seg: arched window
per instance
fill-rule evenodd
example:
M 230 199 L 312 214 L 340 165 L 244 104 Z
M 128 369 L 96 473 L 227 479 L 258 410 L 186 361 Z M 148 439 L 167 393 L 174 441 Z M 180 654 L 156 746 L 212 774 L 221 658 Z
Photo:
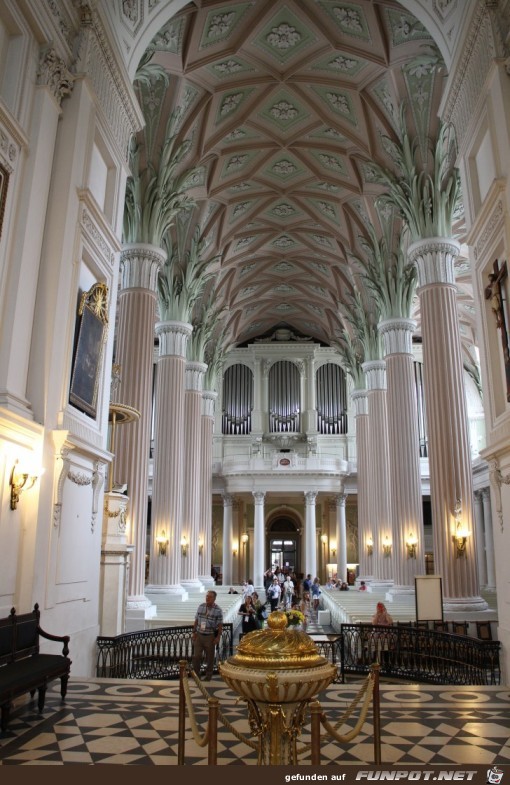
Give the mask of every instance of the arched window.
M 251 431 L 251 414 L 253 407 L 253 374 L 250 368 L 242 364 L 236 364 L 229 367 L 225 372 L 223 380 L 222 432 L 225 435 L 248 435 Z
M 295 364 L 289 361 L 279 361 L 272 366 L 269 373 L 269 412 L 270 432 L 300 432 L 300 376 L 299 371 Z
M 345 375 L 341 367 L 333 363 L 328 363 L 319 367 L 316 376 L 316 392 L 317 426 L 318 432 L 325 435 L 332 434 L 346 434 L 348 429 L 347 414 L 347 397 Z

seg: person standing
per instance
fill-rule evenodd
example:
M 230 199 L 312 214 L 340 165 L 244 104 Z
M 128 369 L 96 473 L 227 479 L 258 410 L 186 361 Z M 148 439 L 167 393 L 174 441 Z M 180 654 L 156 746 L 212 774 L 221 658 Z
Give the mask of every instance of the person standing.
M 267 592 L 267 596 L 270 602 L 270 606 L 271 612 L 276 611 L 280 600 L 281 593 L 281 589 L 279 581 L 276 575 L 273 580 L 273 584 L 269 588 Z
M 283 589 L 283 603 L 286 610 L 290 610 L 292 606 L 294 590 L 294 584 L 291 579 L 290 575 L 287 575 L 282 587 Z
M 376 612 L 372 618 L 372 625 L 393 625 L 393 619 L 382 602 L 378 602 L 376 606 Z
M 192 668 L 199 677 L 202 655 L 204 651 L 206 656 L 206 671 L 203 681 L 210 681 L 213 674 L 215 647 L 220 641 L 223 628 L 223 611 L 216 603 L 217 592 L 211 590 L 206 593 L 206 601 L 198 606 L 193 627 L 193 649 Z
M 259 624 L 257 616 L 257 612 L 252 599 L 252 595 L 247 595 L 245 598 L 239 609 L 238 614 L 242 616 L 242 633 L 245 634 L 253 631 L 259 629 Z

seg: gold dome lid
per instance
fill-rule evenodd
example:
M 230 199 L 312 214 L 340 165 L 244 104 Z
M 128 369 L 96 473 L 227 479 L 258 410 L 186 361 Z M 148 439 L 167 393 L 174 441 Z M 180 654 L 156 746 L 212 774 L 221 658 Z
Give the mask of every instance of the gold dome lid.
M 236 655 L 228 659 L 229 664 L 250 669 L 279 670 L 316 668 L 329 663 L 327 659 L 320 655 L 312 639 L 304 632 L 299 630 L 291 631 L 287 630 L 287 618 L 284 612 L 276 611 L 269 615 L 267 629 L 250 632 L 243 637 L 238 646 Z

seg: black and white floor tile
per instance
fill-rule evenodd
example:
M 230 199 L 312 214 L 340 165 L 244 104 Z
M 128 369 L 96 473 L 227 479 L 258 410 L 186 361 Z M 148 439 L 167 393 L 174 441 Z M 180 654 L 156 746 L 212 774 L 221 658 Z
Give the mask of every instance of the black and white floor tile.
M 75 679 L 70 682 L 66 703 L 61 703 L 57 683 L 48 690 L 44 715 L 38 715 L 36 704 L 24 699 L 14 707 L 8 730 L 0 736 L 0 765 L 53 765 L 86 764 L 177 765 L 178 683 Z M 503 687 L 451 687 L 383 684 L 381 691 L 382 761 L 389 764 L 510 764 L 510 690 Z M 373 726 L 370 712 L 361 732 L 350 744 L 343 746 L 325 740 L 321 750 L 322 764 L 373 764 Z M 241 734 L 250 736 L 245 704 L 216 675 L 207 686 L 208 692 L 218 698 L 221 711 Z M 220 724 L 218 730 L 218 765 L 256 765 L 256 753 Z M 319 697 L 329 721 L 336 722 L 358 692 L 360 681 L 342 685 L 334 685 Z M 185 755 L 187 765 L 207 765 L 207 751 L 194 743 L 188 720 L 186 736 Z M 206 723 L 206 700 L 194 684 L 191 691 L 198 722 Z M 300 742 L 309 742 L 309 727 L 305 726 Z M 306 765 L 311 761 L 305 754 L 300 762 Z

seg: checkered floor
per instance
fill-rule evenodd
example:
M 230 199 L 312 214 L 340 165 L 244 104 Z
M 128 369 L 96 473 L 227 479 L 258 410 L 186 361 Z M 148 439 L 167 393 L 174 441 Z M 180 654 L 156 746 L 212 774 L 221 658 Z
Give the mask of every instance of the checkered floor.
M 0 736 L 0 765 L 122 764 L 151 765 L 177 765 L 178 682 L 141 682 L 117 680 L 85 680 L 71 679 L 65 704 L 61 703 L 57 683 L 48 691 L 44 715 L 38 715 L 36 704 L 27 700 L 17 704 L 13 711 L 8 731 Z M 382 763 L 435 764 L 510 764 L 510 690 L 500 687 L 447 687 L 382 684 L 381 692 Z M 322 763 L 350 764 L 373 763 L 372 718 L 370 712 L 361 733 L 350 744 L 343 746 L 324 740 L 321 749 Z M 250 736 L 245 704 L 216 676 L 207 686 L 208 693 L 217 697 L 224 717 L 243 735 Z M 218 765 L 256 765 L 256 752 L 238 739 L 220 722 L 218 730 Z M 328 718 L 335 723 L 358 692 L 360 681 L 343 685 L 334 685 L 319 697 Z M 195 744 L 187 719 L 185 755 L 187 765 L 207 765 L 207 751 Z M 193 684 L 191 691 L 197 718 L 202 724 L 206 722 L 206 702 L 199 689 Z M 305 726 L 300 742 L 309 742 L 309 725 Z M 305 754 L 299 762 L 307 765 L 311 760 Z

